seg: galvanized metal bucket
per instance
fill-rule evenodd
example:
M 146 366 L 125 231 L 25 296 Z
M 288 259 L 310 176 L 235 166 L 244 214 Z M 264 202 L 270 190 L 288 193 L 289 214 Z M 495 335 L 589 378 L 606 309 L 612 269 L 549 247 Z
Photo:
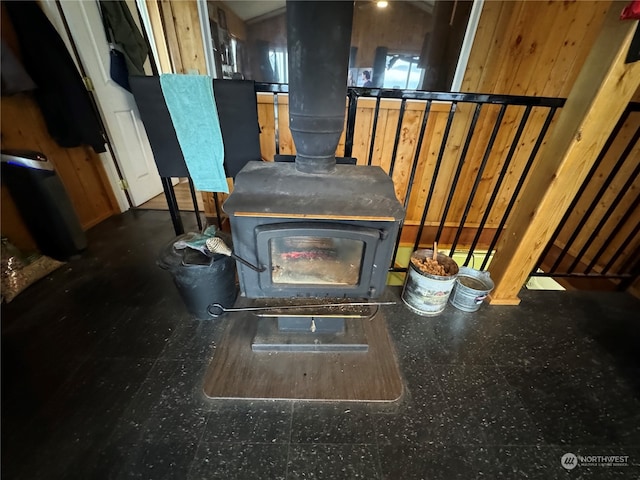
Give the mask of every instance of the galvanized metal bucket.
M 467 312 L 474 312 L 478 310 L 486 297 L 494 289 L 494 284 L 490 276 L 489 272 L 481 271 L 466 267 L 460 267 L 453 291 L 448 301 L 457 309 Z
M 409 266 L 402 295 L 403 302 L 414 312 L 423 316 L 434 316 L 440 314 L 445 308 L 456 279 L 459 268 L 453 259 L 443 254 L 437 254 L 438 263 L 448 270 L 449 276 L 432 275 L 421 271 L 411 262 Z M 414 251 L 411 258 L 424 259 L 433 257 L 433 249 L 423 249 Z

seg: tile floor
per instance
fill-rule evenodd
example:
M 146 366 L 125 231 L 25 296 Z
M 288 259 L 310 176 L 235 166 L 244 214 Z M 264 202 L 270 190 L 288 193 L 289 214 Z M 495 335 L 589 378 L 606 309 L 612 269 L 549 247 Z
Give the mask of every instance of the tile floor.
M 441 317 L 429 319 L 414 316 L 401 303 L 385 310 L 407 389 L 403 400 L 391 405 L 292 402 L 206 401 L 201 392 L 201 379 L 222 332 L 223 322 L 193 321 L 185 314 L 169 275 L 154 264 L 160 247 L 173 237 L 167 212 L 133 211 L 106 221 L 89 232 L 90 250 L 2 307 L 2 476 L 8 479 L 399 479 L 640 478 L 640 302 L 624 294 L 524 291 L 520 307 L 484 307 L 473 315 L 449 308 Z M 578 455 L 628 455 L 628 466 L 580 466 L 570 471 L 561 466 L 561 456 L 569 452 Z M 387 299 L 398 299 L 400 289 L 393 287 L 385 293 Z

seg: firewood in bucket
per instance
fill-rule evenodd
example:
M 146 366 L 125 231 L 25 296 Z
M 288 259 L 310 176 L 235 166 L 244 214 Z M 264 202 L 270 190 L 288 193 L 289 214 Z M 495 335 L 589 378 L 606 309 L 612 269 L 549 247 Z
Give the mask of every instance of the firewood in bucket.
M 414 255 L 411 258 L 411 262 L 421 273 L 439 276 L 448 276 L 449 272 L 445 266 L 439 263 L 438 258 L 437 246 L 437 242 L 434 242 L 433 253 L 431 257 L 420 258 Z

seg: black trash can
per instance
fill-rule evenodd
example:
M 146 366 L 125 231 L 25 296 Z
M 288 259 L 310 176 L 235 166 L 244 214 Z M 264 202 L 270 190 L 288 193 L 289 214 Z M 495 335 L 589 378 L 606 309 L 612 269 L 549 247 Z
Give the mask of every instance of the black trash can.
M 191 234 L 185 234 L 176 238 L 161 250 L 157 265 L 170 272 L 181 297 L 188 311 L 194 318 L 202 320 L 211 318 L 206 307 L 213 303 L 219 303 L 225 308 L 233 306 L 238 292 L 236 281 L 236 267 L 235 262 L 232 258 L 222 255 L 216 254 L 210 257 L 190 248 L 177 249 L 173 246 L 178 241 L 189 238 Z
M 87 246 L 86 237 L 63 185 L 52 165 L 43 154 L 33 151 L 3 150 L 1 154 L 1 162 L 2 180 L 8 189 L 24 222 L 34 239 L 40 251 L 47 256 L 60 260 L 66 260 L 84 250 Z

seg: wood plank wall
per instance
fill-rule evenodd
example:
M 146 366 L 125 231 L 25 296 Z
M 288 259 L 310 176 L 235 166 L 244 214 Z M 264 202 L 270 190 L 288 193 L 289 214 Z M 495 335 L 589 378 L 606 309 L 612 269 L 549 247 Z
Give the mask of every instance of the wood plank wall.
M 42 152 L 53 164 L 70 198 L 83 228 L 87 229 L 119 211 L 118 205 L 99 157 L 90 147 L 62 148 L 49 136 L 44 119 L 37 104 L 30 93 L 9 96 L 3 96 L 0 101 L 1 114 L 0 145 L 2 149 L 27 149 Z M 6 236 L 20 248 L 27 250 L 35 250 L 35 244 L 20 218 L 16 208 L 5 186 L 2 186 L 2 235 Z M 19 53 L 18 44 L 8 16 L 2 11 L 2 37 L 15 52 Z
M 567 97 L 600 29 L 611 2 L 605 1 L 563 1 L 529 2 L 497 1 L 485 2 L 463 81 L 462 91 L 537 96 Z

